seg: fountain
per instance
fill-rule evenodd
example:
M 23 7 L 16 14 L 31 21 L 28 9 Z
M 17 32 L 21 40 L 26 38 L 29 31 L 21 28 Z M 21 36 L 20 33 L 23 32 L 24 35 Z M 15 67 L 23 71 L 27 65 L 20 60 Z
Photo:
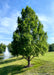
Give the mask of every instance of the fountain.
M 4 59 L 7 59 L 11 57 L 11 55 L 8 49 L 8 47 L 6 47 L 4 54 Z

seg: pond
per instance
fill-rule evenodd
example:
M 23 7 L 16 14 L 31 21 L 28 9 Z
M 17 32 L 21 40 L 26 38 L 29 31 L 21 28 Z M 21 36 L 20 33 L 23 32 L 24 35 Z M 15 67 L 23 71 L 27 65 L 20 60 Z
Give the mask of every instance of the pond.
M 0 56 L 0 61 L 3 60 L 7 59 L 12 57 L 11 53 L 9 51 L 7 46 L 4 53 L 3 51 L 3 56 Z

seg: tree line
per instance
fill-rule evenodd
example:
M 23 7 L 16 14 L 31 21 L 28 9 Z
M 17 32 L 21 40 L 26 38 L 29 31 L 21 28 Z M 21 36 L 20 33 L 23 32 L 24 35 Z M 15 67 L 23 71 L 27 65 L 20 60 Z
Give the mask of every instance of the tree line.
M 54 51 L 54 43 L 52 44 L 50 44 L 49 47 L 49 52 Z

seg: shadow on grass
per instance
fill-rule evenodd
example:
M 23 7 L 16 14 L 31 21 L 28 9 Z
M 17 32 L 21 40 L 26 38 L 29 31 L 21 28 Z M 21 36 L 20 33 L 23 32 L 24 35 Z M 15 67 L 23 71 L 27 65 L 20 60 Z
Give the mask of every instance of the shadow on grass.
M 49 61 L 44 61 L 44 60 L 37 59 L 37 60 L 34 59 L 34 60 L 32 61 L 32 63 L 34 66 L 31 67 L 27 69 L 25 69 L 25 66 L 24 65 L 10 65 L 10 66 L 2 67 L 2 68 L 0 68 L 0 75 L 15 75 L 16 73 L 17 75 L 26 71 L 26 70 L 31 70 L 32 73 L 33 71 L 36 72 L 37 71 L 38 73 L 48 73 L 49 72 L 50 73 L 54 72 L 54 64 L 52 62 L 49 62 Z M 9 64 L 9 62 L 12 62 L 12 61 L 17 61 L 17 60 L 23 59 L 19 57 L 19 58 L 16 59 L 10 59 L 10 60 L 7 60 Z M 51 75 L 54 75 L 54 74 L 51 74 Z M 53 71 L 51 72 L 51 71 Z M 7 63 L 7 62 L 6 62 Z M 32 69 L 32 70 L 31 69 Z M 34 69 L 34 70 L 33 70 Z
M 23 59 L 21 58 L 23 57 L 18 57 L 16 58 L 3 61 L 0 62 L 0 66 L 2 64 L 4 64 L 12 62 L 19 60 Z
M 0 69 L 0 75 L 14 75 L 20 73 L 22 73 L 27 70 L 23 70 L 24 68 L 24 66 L 22 65 L 10 65 L 12 66 L 8 66 L 1 68 Z

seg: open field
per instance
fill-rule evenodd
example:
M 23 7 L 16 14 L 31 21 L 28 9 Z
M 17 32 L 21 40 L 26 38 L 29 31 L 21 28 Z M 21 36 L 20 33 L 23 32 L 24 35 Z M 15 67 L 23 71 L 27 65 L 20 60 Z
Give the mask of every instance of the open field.
M 0 75 L 54 75 L 54 52 L 49 52 L 47 53 L 43 56 L 40 55 L 39 57 L 36 57 L 32 59 L 31 64 L 34 66 L 27 68 L 24 67 L 27 65 L 27 62 L 24 58 L 23 60 L 21 56 L 17 57 L 14 57 L 7 60 L 2 60 L 0 63 Z

